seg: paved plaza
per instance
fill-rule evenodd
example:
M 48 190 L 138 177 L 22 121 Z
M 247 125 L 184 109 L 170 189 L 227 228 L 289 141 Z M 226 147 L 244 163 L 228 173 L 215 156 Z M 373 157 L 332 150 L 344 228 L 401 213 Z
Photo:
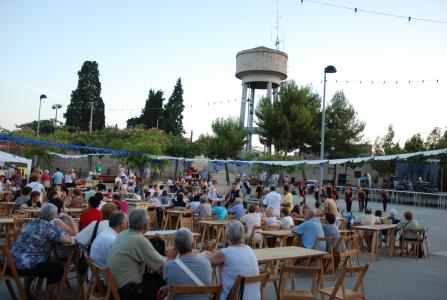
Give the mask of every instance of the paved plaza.
M 367 299 L 421 299 L 425 300 L 436 299 L 445 299 L 447 292 L 447 276 L 444 272 L 447 265 L 447 235 L 445 231 L 447 228 L 447 210 L 434 208 L 418 207 L 391 204 L 388 209 L 393 208 L 397 210 L 400 219 L 404 211 L 409 210 L 413 212 L 415 218 L 421 226 L 429 228 L 428 234 L 430 255 L 429 258 L 420 259 L 395 256 L 396 257 L 390 257 L 382 253 L 379 261 L 371 262 L 368 257 L 361 257 L 361 263 L 368 262 L 370 267 L 365 278 L 365 283 Z M 275 299 L 275 295 L 272 283 L 268 283 L 266 290 L 266 299 Z M 0 285 L 0 299 L 10 299 L 5 286 L 2 282 Z M 72 291 L 65 290 L 63 299 L 78 299 Z M 376 202 L 367 204 L 374 210 L 381 209 L 381 204 Z M 359 216 L 357 203 L 353 203 L 354 215 Z M 336 283 L 330 279 L 326 279 L 325 286 L 331 286 Z M 338 202 L 341 210 L 345 209 L 343 199 Z M 307 202 L 312 205 L 314 202 L 312 197 L 308 197 Z M 304 280 L 305 287 L 308 280 Z M 74 280 L 72 285 L 75 286 Z

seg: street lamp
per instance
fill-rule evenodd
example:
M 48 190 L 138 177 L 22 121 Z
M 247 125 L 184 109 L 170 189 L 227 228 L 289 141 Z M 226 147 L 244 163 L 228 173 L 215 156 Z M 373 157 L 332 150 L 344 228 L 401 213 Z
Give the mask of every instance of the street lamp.
M 37 136 L 39 136 L 40 130 L 40 120 L 41 104 L 42 100 L 47 98 L 48 97 L 44 94 L 41 94 L 40 97 L 39 108 L 38 117 L 37 132 Z
M 336 73 L 337 71 L 335 67 L 331 65 L 328 65 L 324 70 L 323 92 L 323 98 L 322 113 L 321 134 L 320 155 L 320 160 L 322 161 L 324 158 L 324 147 L 325 127 L 325 105 L 326 83 L 326 74 L 329 73 Z M 323 171 L 324 163 L 320 162 L 320 195 L 323 187 Z
M 61 109 L 62 107 L 62 105 L 60 104 L 54 104 L 53 106 L 52 104 L 52 109 L 55 110 L 55 126 L 57 126 L 57 117 L 58 109 Z

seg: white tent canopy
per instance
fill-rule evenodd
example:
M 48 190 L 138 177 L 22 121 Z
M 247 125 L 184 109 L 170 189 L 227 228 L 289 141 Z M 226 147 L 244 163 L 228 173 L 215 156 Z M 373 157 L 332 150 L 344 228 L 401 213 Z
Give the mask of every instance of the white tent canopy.
M 31 172 L 32 161 L 33 160 L 18 156 L 5 152 L 0 151 L 0 163 L 2 166 L 6 162 L 19 163 L 23 163 L 27 165 L 27 173 L 28 175 L 32 173 Z

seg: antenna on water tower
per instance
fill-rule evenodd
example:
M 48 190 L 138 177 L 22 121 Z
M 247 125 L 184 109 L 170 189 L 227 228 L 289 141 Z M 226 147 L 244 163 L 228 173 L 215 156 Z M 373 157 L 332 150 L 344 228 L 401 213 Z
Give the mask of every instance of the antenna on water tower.
M 279 12 L 279 0 L 277 0 L 276 18 L 276 22 L 275 26 L 276 32 L 276 40 L 273 41 L 275 45 L 276 50 L 280 50 L 280 43 L 282 42 L 279 38 L 279 17 L 280 19 Z

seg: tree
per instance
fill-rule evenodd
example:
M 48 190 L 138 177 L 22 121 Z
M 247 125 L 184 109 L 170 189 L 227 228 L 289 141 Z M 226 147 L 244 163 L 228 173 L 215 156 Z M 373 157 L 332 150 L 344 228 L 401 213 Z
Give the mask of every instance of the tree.
M 159 127 L 169 134 L 180 136 L 185 133 L 183 126 L 183 112 L 184 108 L 183 99 L 183 90 L 181 80 L 181 78 L 179 78 L 176 83 L 176 84 L 167 104 L 164 107 L 162 114 L 161 126 Z
M 424 147 L 424 142 L 420 134 L 418 133 L 419 134 L 415 134 L 408 139 L 405 143 L 404 147 L 404 151 L 409 153 L 414 152 L 422 151 L 426 150 L 425 145 Z
M 435 127 L 430 133 L 427 137 L 424 145 L 427 149 L 431 150 L 435 149 L 440 148 L 443 138 L 443 136 L 442 129 L 438 127 Z
M 278 100 L 271 103 L 268 98 L 263 98 L 258 104 L 256 110 L 257 124 L 260 129 L 260 141 L 265 145 L 269 146 L 273 144 L 277 150 L 281 151 L 285 154 L 299 148 L 302 153 L 308 150 L 315 150 L 319 143 L 319 121 L 320 99 L 319 95 L 313 92 L 310 87 L 298 87 L 294 81 L 287 81 L 281 87 Z
M 157 121 L 160 121 L 162 113 L 162 104 L 164 100 L 163 95 L 163 91 L 159 90 L 156 93 L 154 90 L 150 89 L 148 97 L 146 101 L 145 106 L 142 111 L 140 116 L 138 117 L 131 118 L 127 120 L 127 127 L 134 127 L 138 125 L 143 125 L 143 128 L 148 129 L 153 128 L 157 128 Z
M 246 133 L 239 119 L 230 117 L 226 119 L 222 118 L 215 119 L 212 124 L 213 136 L 207 135 L 201 135 L 197 142 L 201 147 L 204 154 L 211 158 L 224 159 L 237 159 L 245 143 Z M 226 175 L 227 179 L 227 184 L 229 184 L 229 173 L 227 164 L 225 164 Z
M 99 80 L 99 73 L 97 61 L 85 61 L 81 69 L 78 73 L 79 78 L 77 88 L 71 93 L 71 101 L 64 116 L 66 119 L 66 125 L 86 132 L 89 128 L 90 116 L 90 103 L 93 103 L 93 130 L 102 130 L 105 126 L 104 102 L 101 97 L 101 84 Z
M 394 142 L 395 134 L 392 124 L 390 124 L 388 128 L 387 133 L 384 137 L 381 138 L 377 137 L 373 146 L 373 152 L 374 156 L 389 155 L 397 154 L 402 152 L 398 142 Z M 371 163 L 372 167 L 378 172 L 381 177 L 389 178 L 391 173 L 395 171 L 396 160 L 386 160 L 382 161 L 378 160 L 372 160 Z
M 356 111 L 346 98 L 343 91 L 337 91 L 334 95 L 329 106 L 326 109 L 326 122 L 325 145 L 325 151 L 327 151 L 331 159 L 337 158 L 352 157 L 358 155 L 360 148 L 355 146 L 363 139 L 362 132 L 365 130 L 366 123 L 358 120 Z M 336 180 L 336 164 L 334 166 L 333 180 Z
M 49 119 L 47 120 L 41 120 L 40 123 L 40 129 L 39 127 L 40 134 L 52 134 L 54 133 L 56 129 L 61 128 L 61 123 L 57 124 L 56 125 L 54 119 Z M 16 128 L 23 129 L 27 128 L 31 129 L 35 132 L 37 131 L 37 127 L 38 121 L 33 121 L 31 122 L 25 123 L 18 125 L 16 125 Z

